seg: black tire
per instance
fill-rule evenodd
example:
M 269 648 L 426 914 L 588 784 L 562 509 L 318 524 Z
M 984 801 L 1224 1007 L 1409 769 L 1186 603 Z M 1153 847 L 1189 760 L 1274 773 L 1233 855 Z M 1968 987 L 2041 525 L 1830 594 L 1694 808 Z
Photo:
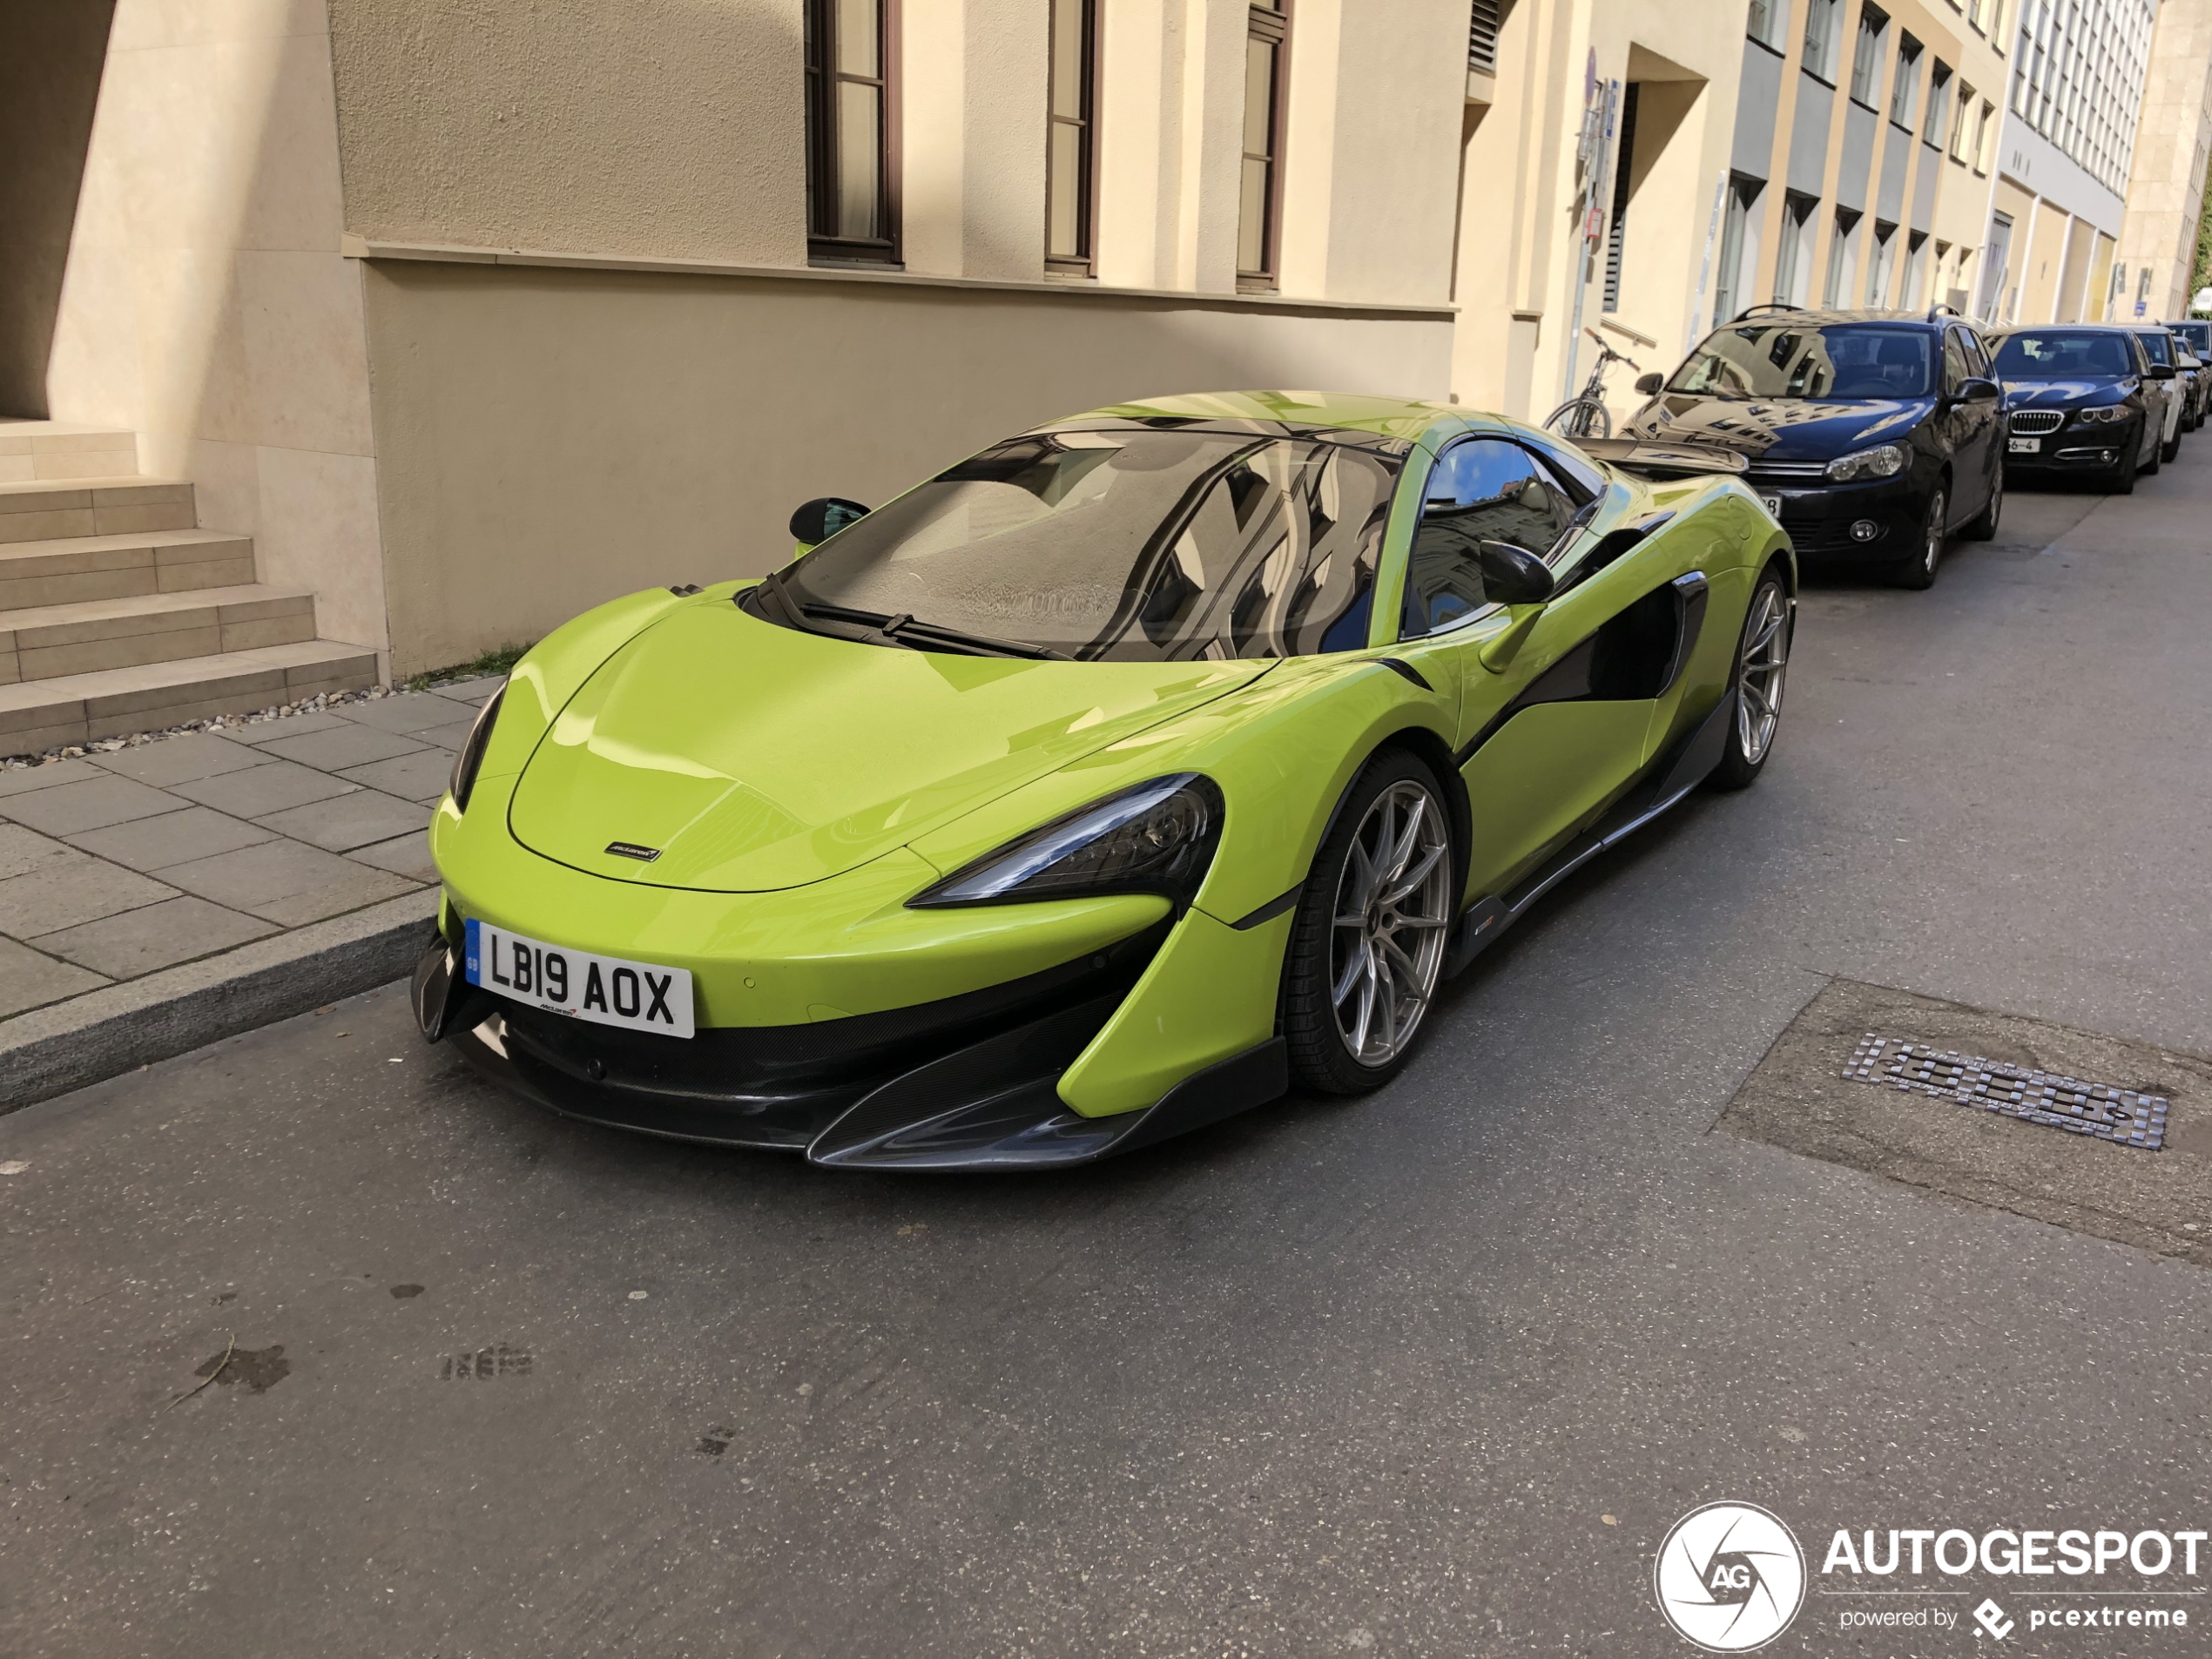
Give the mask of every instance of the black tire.
M 2138 476 L 2155 476 L 2161 469 L 2163 445 L 2162 440 L 2154 434 L 2150 442 L 2150 451 L 2148 459 L 2139 463 Z
M 1297 1081 L 1317 1092 L 1342 1096 L 1365 1094 L 1380 1087 L 1398 1073 L 1417 1047 L 1435 990 L 1442 982 L 1441 964 L 1460 907 L 1466 865 L 1442 783 L 1430 767 L 1407 751 L 1389 748 L 1372 760 L 1352 782 L 1316 858 L 1298 902 L 1286 953 L 1279 1022 Z M 1397 1052 L 1379 1063 L 1355 1057 L 1350 1039 L 1340 1028 L 1334 991 L 1339 941 L 1338 907 L 1355 842 L 1360 840 L 1379 801 L 1403 785 L 1433 797 L 1443 838 L 1442 927 L 1433 930 L 1439 946 L 1426 996 L 1412 1016 L 1413 1027 Z
M 1794 610 L 1790 603 L 1786 583 L 1778 570 L 1770 568 L 1759 577 L 1746 611 L 1730 684 L 1737 705 L 1730 714 L 1722 760 L 1704 781 L 1709 788 L 1730 792 L 1748 788 L 1757 779 L 1771 755 L 1775 733 L 1771 727 L 1755 754 L 1750 751 L 1744 713 L 1746 659 L 1755 643 L 1755 631 L 1763 631 L 1766 617 L 1779 613 L 1779 660 L 1770 678 L 1771 706 L 1777 728 L 1789 654 L 1794 631 Z
M 1989 497 L 1981 513 L 1959 532 L 1964 538 L 1975 541 L 1994 540 L 2000 528 L 2005 484 L 2001 464 L 1994 472 Z
M 1923 516 L 1919 551 L 1895 565 L 1890 577 L 1893 586 L 1922 591 L 1934 585 L 1948 537 L 1945 527 L 1948 509 L 1947 489 L 1940 484 L 1931 494 Z
M 2181 448 L 2182 427 L 2177 421 L 2175 435 L 2172 439 L 2161 447 L 2158 459 L 2161 463 L 2176 460 Z

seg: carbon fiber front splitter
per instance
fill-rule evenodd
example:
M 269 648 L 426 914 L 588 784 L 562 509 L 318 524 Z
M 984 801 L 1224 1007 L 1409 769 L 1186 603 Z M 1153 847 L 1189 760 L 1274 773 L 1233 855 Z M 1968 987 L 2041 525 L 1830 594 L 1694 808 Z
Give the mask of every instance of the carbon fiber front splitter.
M 1126 985 L 1022 1017 L 900 1070 L 825 1086 L 786 1087 L 749 1075 L 744 1085 L 719 1087 L 696 1069 L 680 1085 L 626 1086 L 589 1049 L 566 1043 L 577 1022 L 516 1008 L 460 980 L 455 949 L 441 935 L 424 952 L 413 979 L 417 1021 L 431 1041 L 448 1039 L 475 1070 L 512 1092 L 571 1118 L 679 1140 L 802 1152 L 812 1162 L 827 1166 L 930 1172 L 1028 1170 L 1085 1164 L 1197 1129 L 1282 1095 L 1289 1086 L 1286 1047 L 1278 1036 L 1190 1076 L 1149 1109 L 1089 1118 L 1067 1109 L 1055 1085 L 1126 995 Z

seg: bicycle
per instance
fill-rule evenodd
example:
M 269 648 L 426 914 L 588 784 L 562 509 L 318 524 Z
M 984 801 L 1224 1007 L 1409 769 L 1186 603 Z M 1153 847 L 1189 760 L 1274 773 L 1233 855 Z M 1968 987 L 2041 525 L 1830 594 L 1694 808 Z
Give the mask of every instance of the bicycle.
M 1622 362 L 1635 369 L 1641 365 L 1614 350 L 1605 338 L 1594 329 L 1587 328 L 1583 331 L 1601 347 L 1600 355 L 1581 394 L 1557 407 L 1545 421 L 1544 427 L 1568 439 L 1608 438 L 1612 435 L 1611 419 L 1605 402 L 1604 374 L 1610 363 Z

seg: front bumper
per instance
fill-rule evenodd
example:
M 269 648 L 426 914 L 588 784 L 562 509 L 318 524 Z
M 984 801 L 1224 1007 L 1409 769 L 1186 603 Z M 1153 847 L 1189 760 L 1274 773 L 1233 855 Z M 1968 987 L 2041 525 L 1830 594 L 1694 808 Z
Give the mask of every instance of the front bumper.
M 1926 492 L 1913 482 L 1910 469 L 1895 477 L 1855 483 L 1813 483 L 1760 479 L 1755 471 L 1744 479 L 1745 486 L 1765 500 L 1779 499 L 1778 518 L 1803 563 L 1894 562 L 1911 556 L 1918 549 Z M 1863 529 L 1854 535 L 1854 526 L 1871 526 L 1871 536 Z
M 1089 957 L 1006 984 L 908 1008 L 796 1026 L 703 1028 L 691 1042 L 629 1033 L 526 1008 L 466 983 L 458 948 L 440 934 L 426 948 L 413 977 L 417 1022 L 432 1042 L 448 1037 L 472 1068 L 513 1092 L 572 1118 L 678 1139 L 802 1152 L 816 1164 L 919 1171 L 1030 1170 L 1087 1163 L 1203 1126 L 1281 1095 L 1289 1084 L 1285 1043 L 1276 1036 L 1184 1078 L 1147 1108 L 1097 1118 L 1070 1111 L 1058 1096 L 1058 1080 L 1107 1025 L 1151 962 L 1169 929 L 1159 925 Z
M 2040 447 L 2034 452 L 2015 453 L 2007 448 L 2004 462 L 2007 476 L 2025 475 L 2066 475 L 2106 469 L 2140 447 L 2142 439 L 2140 422 L 2132 421 L 2118 424 L 2080 425 L 2071 422 L 2050 433 L 2032 435 Z

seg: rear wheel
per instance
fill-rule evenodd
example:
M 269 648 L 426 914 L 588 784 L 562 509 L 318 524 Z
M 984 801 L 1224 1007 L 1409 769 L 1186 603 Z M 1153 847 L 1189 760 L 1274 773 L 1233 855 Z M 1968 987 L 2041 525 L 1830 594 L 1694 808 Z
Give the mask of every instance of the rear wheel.
M 1947 492 L 1939 485 L 1931 495 L 1922 524 L 1918 551 L 1898 565 L 1891 576 L 1894 586 L 1923 590 L 1934 585 L 1946 542 Z
M 1568 439 L 1608 438 L 1611 435 L 1610 415 L 1605 405 L 1594 399 L 1584 397 L 1571 400 L 1554 410 L 1544 424 L 1547 429 Z
M 1721 762 L 1705 780 L 1710 787 L 1738 791 L 1756 781 L 1770 755 L 1782 708 L 1792 627 L 1787 590 L 1780 574 L 1770 570 L 1763 575 L 1753 594 L 1740 640 L 1732 682 L 1736 705 Z
M 1982 512 L 1965 527 L 1961 533 L 1966 539 L 1986 541 L 1995 538 L 1999 529 L 2003 501 L 2004 475 L 2000 465 L 1993 475 L 1989 498 Z
M 1458 905 L 1459 861 L 1440 784 L 1428 767 L 1406 752 L 1392 750 L 1371 762 L 1353 785 L 1315 861 L 1298 907 L 1285 966 L 1281 1024 L 1294 1069 L 1303 1083 L 1321 1092 L 1348 1096 L 1377 1089 L 1401 1068 L 1433 1000 Z

